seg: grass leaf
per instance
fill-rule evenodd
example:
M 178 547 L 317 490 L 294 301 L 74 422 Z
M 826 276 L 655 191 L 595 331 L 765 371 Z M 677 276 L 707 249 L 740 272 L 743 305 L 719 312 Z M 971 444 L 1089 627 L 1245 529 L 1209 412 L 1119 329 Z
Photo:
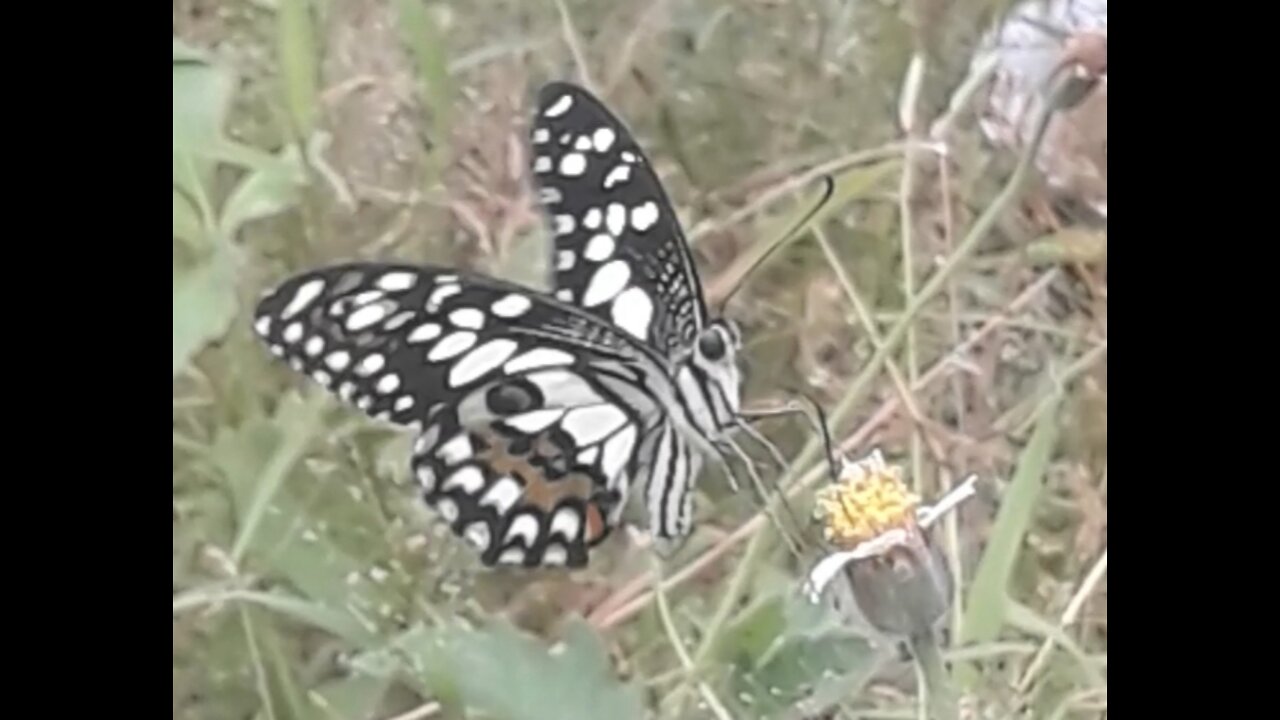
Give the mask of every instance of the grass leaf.
M 304 138 L 309 136 L 314 127 L 317 111 L 319 78 L 317 46 L 314 23 L 309 0 L 281 0 L 277 14 L 277 50 L 284 93 L 295 138 Z
M 968 593 L 961 637 L 964 644 L 987 642 L 995 639 L 1005 621 L 1009 579 L 1024 536 L 1032 518 L 1059 432 L 1055 401 L 1042 415 L 1020 457 L 1011 482 L 1004 496 L 984 553 Z
M 190 269 L 173 268 L 173 310 L 172 323 L 173 375 L 176 376 L 189 360 L 209 342 L 220 337 L 227 331 L 238 310 L 234 273 L 226 253 L 216 249 Z
M 173 598 L 173 613 L 177 614 L 224 602 L 241 602 L 254 604 L 278 613 L 296 622 L 325 631 L 359 646 L 371 642 L 372 637 L 365 628 L 347 613 L 329 608 L 320 603 L 275 592 L 265 592 L 242 589 L 195 589 Z
M 1010 598 L 1007 602 L 1006 613 L 1006 621 L 1011 625 L 1025 632 L 1044 638 L 1051 638 L 1056 644 L 1064 649 L 1078 662 L 1088 681 L 1094 688 L 1102 688 L 1106 686 L 1106 682 L 1097 671 L 1095 664 L 1073 638 L 1058 625 L 1044 618 L 1030 608 Z
M 397 643 L 405 670 L 419 676 L 444 703 L 457 702 L 468 709 L 468 717 L 474 714 L 495 720 L 596 720 L 603 716 L 618 720 L 640 720 L 645 715 L 638 688 L 619 681 L 612 671 L 612 664 L 599 638 L 587 623 L 574 618 L 566 627 L 564 641 L 549 649 L 543 642 L 523 633 L 505 621 L 495 621 L 481 631 L 470 631 L 455 627 L 442 630 L 413 632 Z

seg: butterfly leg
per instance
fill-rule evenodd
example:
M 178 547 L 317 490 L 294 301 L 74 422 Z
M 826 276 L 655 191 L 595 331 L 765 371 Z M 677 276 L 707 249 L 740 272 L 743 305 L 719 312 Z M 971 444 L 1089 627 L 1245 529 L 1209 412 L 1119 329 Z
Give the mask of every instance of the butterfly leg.
M 726 437 L 719 444 L 719 450 L 722 454 L 721 460 L 727 468 L 726 448 L 742 462 L 761 502 L 765 509 L 781 532 L 790 549 L 797 557 L 801 557 L 800 541 L 783 529 L 785 525 L 776 514 L 764 481 L 757 470 L 754 462 L 740 446 L 730 438 Z M 802 526 L 779 491 L 779 496 L 794 526 L 803 534 Z
M 773 443 L 761 440 L 762 436 L 756 429 L 747 427 L 746 422 L 775 417 L 798 414 L 802 414 L 822 439 L 830 475 L 833 480 L 838 476 L 838 465 L 824 414 L 818 404 L 811 397 L 800 395 L 811 405 L 816 416 L 811 415 L 793 401 L 785 407 L 761 410 L 745 410 L 740 413 L 738 427 L 762 444 L 768 447 Z M 770 451 L 776 459 L 782 455 L 777 452 L 777 448 L 774 446 Z

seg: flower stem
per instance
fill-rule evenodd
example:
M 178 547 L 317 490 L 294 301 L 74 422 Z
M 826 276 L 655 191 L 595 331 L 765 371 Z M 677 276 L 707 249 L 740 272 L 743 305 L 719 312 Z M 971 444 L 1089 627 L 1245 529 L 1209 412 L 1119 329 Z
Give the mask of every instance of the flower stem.
M 959 716 L 957 699 L 944 664 L 941 652 L 933 632 L 926 632 L 914 636 L 909 641 L 918 676 L 920 680 L 921 706 L 921 716 L 930 720 L 957 720 Z

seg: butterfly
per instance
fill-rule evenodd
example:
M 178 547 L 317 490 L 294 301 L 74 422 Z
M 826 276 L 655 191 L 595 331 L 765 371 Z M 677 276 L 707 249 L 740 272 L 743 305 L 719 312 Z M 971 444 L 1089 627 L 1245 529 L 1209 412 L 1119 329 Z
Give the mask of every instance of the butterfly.
M 555 237 L 551 253 L 553 291 L 545 292 L 456 268 L 385 262 L 348 262 L 299 273 L 265 292 L 255 309 L 254 330 L 272 353 L 361 412 L 414 430 L 411 467 L 428 505 L 478 551 L 483 565 L 586 566 L 590 551 L 612 533 L 633 493 L 641 493 L 650 531 L 658 544 L 678 543 L 691 531 L 692 491 L 706 455 L 723 459 L 733 429 L 742 428 L 741 375 L 737 362 L 743 340 L 736 324 L 710 315 L 693 258 L 675 211 L 652 167 L 623 123 L 589 92 L 571 83 L 553 82 L 540 89 L 530 137 L 532 175 Z

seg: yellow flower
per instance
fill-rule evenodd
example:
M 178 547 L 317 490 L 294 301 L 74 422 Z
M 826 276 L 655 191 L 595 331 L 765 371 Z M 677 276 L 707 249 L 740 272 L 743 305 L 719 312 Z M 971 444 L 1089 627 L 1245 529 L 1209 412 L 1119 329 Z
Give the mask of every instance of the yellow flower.
M 903 482 L 901 467 L 886 465 L 882 456 L 878 450 L 856 463 L 845 463 L 839 481 L 820 490 L 816 495 L 815 515 L 823 525 L 825 539 L 840 549 L 848 550 L 894 529 L 908 531 L 915 527 L 920 498 L 910 491 Z
M 826 540 L 833 545 L 835 550 L 818 561 L 808 574 L 804 587 L 811 600 L 817 602 L 829 584 L 841 577 L 863 617 L 874 627 L 887 634 L 910 636 L 931 627 L 944 616 L 949 600 L 951 578 L 943 558 L 925 532 L 937 519 L 974 493 L 975 477 L 970 477 L 931 506 L 922 506 L 919 499 L 903 482 L 901 468 L 887 465 L 878 449 L 856 463 L 846 461 L 837 481 L 815 494 L 815 515 L 822 523 Z

